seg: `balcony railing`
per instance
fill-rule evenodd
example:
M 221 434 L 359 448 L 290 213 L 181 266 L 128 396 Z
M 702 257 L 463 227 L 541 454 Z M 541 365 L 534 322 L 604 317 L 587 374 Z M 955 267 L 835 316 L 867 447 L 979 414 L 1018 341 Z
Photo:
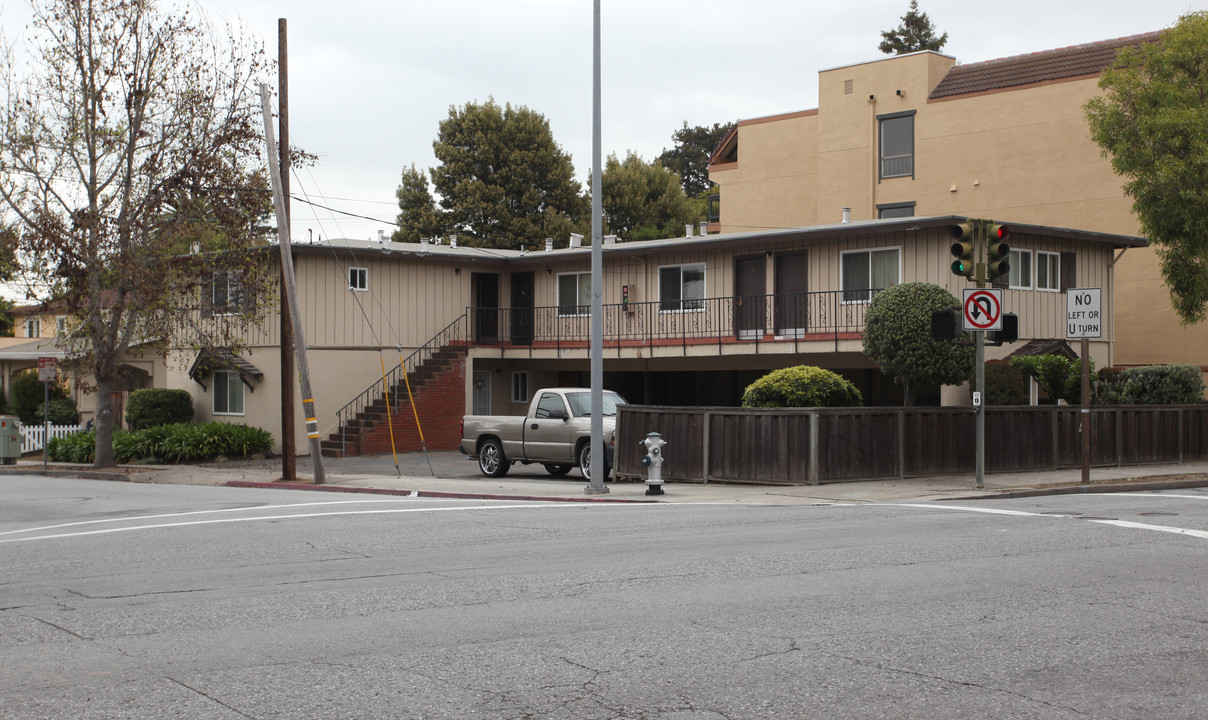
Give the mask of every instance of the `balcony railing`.
M 799 342 L 853 338 L 863 330 L 867 299 L 878 290 L 852 290 L 615 304 L 603 306 L 603 334 L 606 347 L 617 348 L 733 343 Z M 472 345 L 512 348 L 583 348 L 590 342 L 590 306 L 555 306 L 527 308 L 467 308 Z

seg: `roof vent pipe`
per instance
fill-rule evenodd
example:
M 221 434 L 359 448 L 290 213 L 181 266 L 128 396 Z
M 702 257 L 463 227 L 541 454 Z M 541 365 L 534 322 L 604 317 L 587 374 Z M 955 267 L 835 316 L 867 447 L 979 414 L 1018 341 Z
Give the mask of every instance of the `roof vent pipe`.
M 699 230 L 698 234 L 701 236 L 706 236 L 708 233 L 708 226 L 707 222 L 703 221 L 699 223 Z
M 846 224 L 851 222 L 851 207 L 843 207 L 842 210 L 842 223 Z
M 685 224 L 685 237 L 693 237 L 693 224 Z
M 428 238 L 420 238 L 420 253 L 427 252 L 429 242 Z
M 545 251 L 550 253 L 553 249 L 553 242 L 552 238 L 545 238 Z
M 385 242 L 385 234 L 384 230 L 379 229 L 377 232 L 378 236 L 377 240 L 380 244 Z
M 569 248 L 577 248 L 581 246 L 584 235 L 576 233 L 570 233 Z
M 450 237 L 450 247 L 455 248 L 457 247 L 457 235 L 453 233 Z
M 603 238 L 603 245 L 612 245 L 616 243 L 617 239 L 617 235 L 605 235 Z

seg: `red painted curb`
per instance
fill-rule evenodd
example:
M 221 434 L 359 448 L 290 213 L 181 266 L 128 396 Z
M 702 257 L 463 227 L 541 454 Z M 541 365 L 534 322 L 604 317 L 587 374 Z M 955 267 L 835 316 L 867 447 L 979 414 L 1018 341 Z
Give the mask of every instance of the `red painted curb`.
M 643 504 L 656 503 L 659 501 L 596 497 L 575 498 L 522 495 L 506 495 L 479 493 L 467 493 L 436 491 L 395 489 L 306 484 L 300 483 L 264 482 L 233 480 L 224 484 L 229 487 L 305 490 L 324 492 L 373 494 L 399 496 L 459 499 L 503 500 L 580 503 L 604 503 Z

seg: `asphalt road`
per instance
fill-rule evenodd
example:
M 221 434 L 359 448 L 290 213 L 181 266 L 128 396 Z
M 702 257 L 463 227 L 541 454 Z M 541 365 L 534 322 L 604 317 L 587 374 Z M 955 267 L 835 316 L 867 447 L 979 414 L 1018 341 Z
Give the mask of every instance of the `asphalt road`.
M 1025 500 L 916 505 L 771 506 L 552 504 L 358 496 L 211 487 L 150 485 L 0 476 L 0 718 L 623 718 L 673 720 L 765 718 L 1199 718 L 1208 706 L 1208 600 L 1203 573 L 1208 557 L 1208 492 L 1061 496 Z

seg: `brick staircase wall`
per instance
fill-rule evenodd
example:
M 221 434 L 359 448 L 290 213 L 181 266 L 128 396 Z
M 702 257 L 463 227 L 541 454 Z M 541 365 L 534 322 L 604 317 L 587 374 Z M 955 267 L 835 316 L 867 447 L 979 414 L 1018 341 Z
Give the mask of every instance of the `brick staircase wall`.
M 392 416 L 389 428 L 385 422 L 377 423 L 365 433 L 362 447 L 365 454 L 391 453 L 391 430 L 393 430 L 394 448 L 397 452 L 415 452 L 423 449 L 415 418 L 418 413 L 427 450 L 455 450 L 461 441 L 461 419 L 464 414 L 466 355 L 459 356 L 434 369 L 434 377 L 418 385 L 413 378 L 411 388 L 415 403 L 415 414 L 408 400 L 405 386 L 400 388 L 398 397 L 391 395 L 391 405 L 400 408 Z

